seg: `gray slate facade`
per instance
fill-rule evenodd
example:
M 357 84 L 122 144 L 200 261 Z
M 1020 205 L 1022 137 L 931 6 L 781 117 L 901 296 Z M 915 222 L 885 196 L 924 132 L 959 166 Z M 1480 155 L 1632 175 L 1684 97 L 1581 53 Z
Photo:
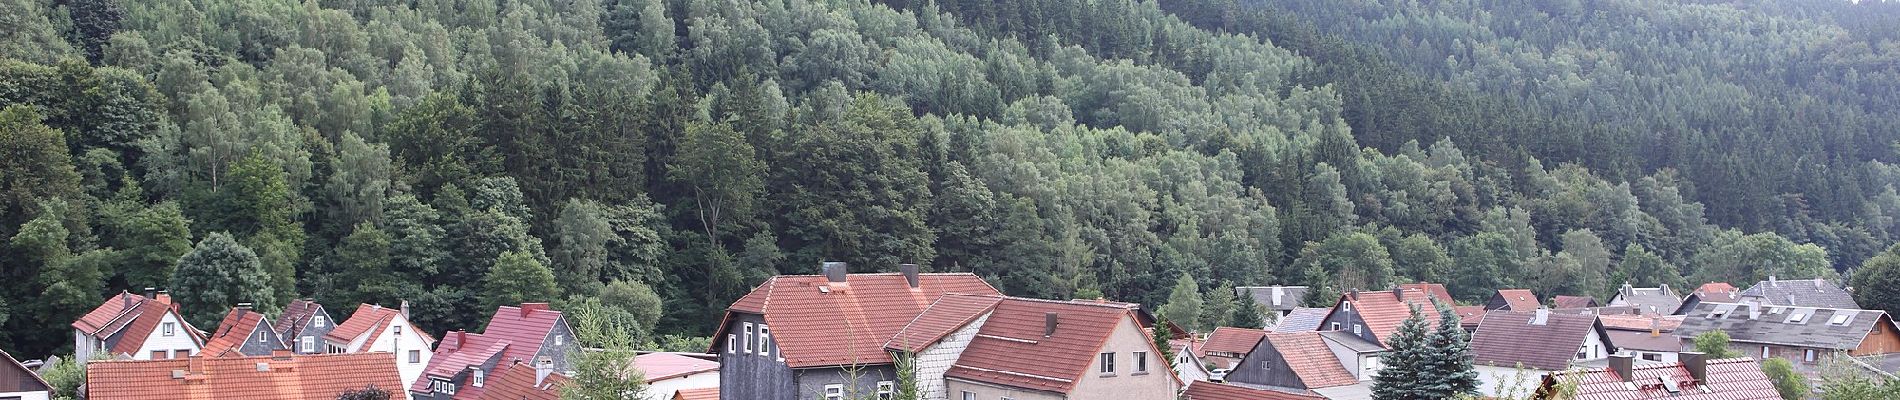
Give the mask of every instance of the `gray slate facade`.
M 734 343 L 731 347 L 719 341 L 714 347 L 719 356 L 721 397 L 728 399 L 789 400 L 824 400 L 826 385 L 852 383 L 844 387 L 846 398 L 874 398 L 879 381 L 896 382 L 897 370 L 890 364 L 863 365 L 854 369 L 835 367 L 793 369 L 784 362 L 776 341 L 768 344 L 769 355 L 763 355 L 744 350 L 757 347 L 758 343 Z M 762 315 L 735 312 L 724 332 L 743 332 L 746 323 L 758 326 L 766 324 Z M 740 333 L 734 337 L 745 337 Z
M 291 350 L 300 354 L 324 353 L 325 349 L 323 337 L 335 328 L 338 322 L 322 305 L 305 300 L 298 300 L 289 305 L 273 325 L 278 335 L 283 338 Z M 309 347 L 303 346 L 306 342 L 310 343 Z

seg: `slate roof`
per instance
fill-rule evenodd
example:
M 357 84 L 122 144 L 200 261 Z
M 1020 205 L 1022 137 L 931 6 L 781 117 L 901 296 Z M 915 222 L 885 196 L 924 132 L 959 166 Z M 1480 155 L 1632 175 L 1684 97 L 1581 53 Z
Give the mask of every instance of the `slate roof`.
M 1894 324 L 1885 311 L 1823 308 L 1809 308 L 1761 305 L 1756 309 L 1758 317 L 1751 319 L 1750 305 L 1733 303 L 1710 303 L 1704 302 L 1690 310 L 1675 334 L 1680 337 L 1689 338 L 1713 330 L 1722 330 L 1730 335 L 1731 341 L 1843 350 L 1854 350 L 1878 324 Z
M 1202 347 L 1202 351 L 1210 353 L 1218 352 L 1235 354 L 1240 357 L 1244 357 L 1248 353 L 1252 351 L 1259 342 L 1268 332 L 1263 330 L 1231 327 L 1218 327 L 1208 336 L 1207 341 Z
M 1301 394 L 1296 394 L 1278 391 L 1249 388 L 1205 381 L 1196 381 L 1189 384 L 1181 396 L 1182 400 L 1325 400 L 1325 397 Z
M 317 315 L 322 311 L 322 306 L 310 299 L 296 299 L 289 303 L 271 325 L 279 336 L 283 338 L 296 338 L 307 325 L 312 316 Z
M 165 314 L 170 313 L 176 316 L 176 305 L 172 303 L 169 295 L 161 293 L 151 298 L 123 292 L 106 300 L 102 304 L 78 319 L 71 326 L 87 335 L 102 339 L 117 338 L 107 341 L 112 344 L 108 350 L 113 354 L 125 354 L 138 351 L 146 340 L 159 326 Z M 204 339 L 200 331 L 178 316 L 179 329 L 189 335 L 195 343 L 203 344 Z
M 917 353 L 990 311 L 1004 297 L 997 295 L 981 295 L 947 294 L 940 297 L 885 343 L 885 348 Z
M 1554 309 L 1577 309 L 1597 307 L 1601 305 L 1593 296 L 1580 296 L 1558 295 L 1553 298 Z
M 1668 314 L 1672 313 L 1680 307 L 1682 299 L 1678 296 L 1674 290 L 1665 285 L 1654 288 L 1636 288 L 1626 283 L 1618 290 L 1618 295 L 1607 305 L 1612 306 L 1626 306 L 1631 307 L 1642 312 Z
M 1683 347 L 1683 340 L 1671 333 L 1665 332 L 1658 334 L 1653 334 L 1647 331 L 1608 330 L 1610 340 L 1621 349 L 1656 352 L 1668 352 L 1672 353 L 1682 351 Z
M 1758 299 L 1762 304 L 1792 306 L 1846 309 L 1861 309 L 1850 293 L 1830 282 L 1820 279 L 1777 280 L 1771 277 L 1770 280 L 1760 282 L 1739 294 L 1740 299 Z M 1714 301 L 1712 298 L 1704 301 Z
M 499 306 L 490 319 L 483 333 L 450 332 L 437 347 L 423 376 L 450 377 L 471 366 L 481 365 L 499 355 L 498 363 L 511 363 L 515 361 L 531 361 L 540 350 L 543 342 L 553 331 L 562 318 L 562 311 L 548 309 L 548 303 L 524 303 L 519 306 Z M 457 396 L 479 397 L 485 388 L 465 385 L 458 389 Z M 416 392 L 427 392 L 431 383 L 429 379 L 417 379 L 409 389 Z
M 1530 311 L 1541 307 L 1539 300 L 1529 289 L 1499 289 L 1486 305 L 1486 309 L 1505 309 L 1517 311 Z
M 569 381 L 565 376 L 558 374 L 549 374 L 543 379 L 537 379 L 538 372 L 529 364 L 518 361 L 497 367 L 494 376 L 486 380 L 484 389 L 476 399 L 485 400 L 558 400 L 560 396 L 560 388 Z
M 1342 365 L 1340 361 L 1329 348 L 1320 332 L 1268 333 L 1264 339 L 1278 352 L 1277 357 L 1283 360 L 1301 381 L 1306 388 L 1322 388 L 1349 385 L 1358 383 L 1358 379 Z
M 633 366 L 642 371 L 644 380 L 649 383 L 688 376 L 700 373 L 717 371 L 721 368 L 719 362 L 677 353 L 656 352 L 637 355 L 633 361 Z
M 890 354 L 883 349 L 886 343 L 940 297 L 950 293 L 996 295 L 1002 294 L 977 276 L 969 273 L 936 273 L 919 275 L 919 288 L 911 289 L 901 273 L 872 273 L 868 274 L 848 274 L 845 282 L 832 283 L 820 275 L 783 275 L 770 278 L 729 307 L 726 320 L 714 337 L 724 336 L 730 327 L 731 313 L 760 314 L 772 328 L 773 338 L 788 366 L 799 368 L 863 364 L 887 364 L 892 362 Z M 724 341 L 714 340 L 712 351 L 717 352 Z
M 103 360 L 87 363 L 87 388 L 89 397 L 99 399 L 155 399 L 178 400 L 214 399 L 282 399 L 333 400 L 343 391 L 361 389 L 371 385 L 388 390 L 399 390 L 402 385 L 393 353 L 324 354 L 241 357 L 193 357 L 158 360 Z M 183 378 L 174 378 L 175 374 L 182 374 Z
M 1443 284 L 1436 283 L 1418 282 L 1417 283 L 1403 284 L 1398 286 L 1399 289 L 1410 290 L 1414 289 L 1423 291 L 1429 294 L 1434 298 L 1447 304 L 1457 304 Z
M 719 400 L 719 388 L 713 388 L 682 389 L 676 392 L 672 400 Z
M 1271 310 L 1282 311 L 1288 311 L 1298 309 L 1308 290 L 1307 286 L 1269 286 L 1247 287 L 1234 287 L 1237 296 L 1244 297 L 1252 297 L 1256 303 Z M 1274 296 L 1276 292 L 1280 293 L 1278 297 Z
M 1381 343 L 1392 335 L 1404 320 L 1410 317 L 1413 304 L 1419 306 L 1428 327 L 1435 327 L 1437 323 L 1437 309 L 1432 297 L 1422 291 L 1414 289 L 1406 289 L 1400 294 L 1390 290 L 1353 292 L 1342 296 L 1342 302 L 1349 302 L 1366 326 Z
M 1387 351 L 1379 344 L 1370 342 L 1360 337 L 1345 331 L 1319 331 L 1320 336 L 1329 342 L 1338 344 L 1357 353 L 1374 353 Z
M 1123 321 L 1139 326 L 1133 311 L 1126 308 L 1089 302 L 1039 300 L 1010 297 L 1000 302 L 955 363 L 944 373 L 946 377 L 1034 390 L 1068 393 L 1089 370 L 1099 352 Z M 1056 312 L 1058 320 L 1054 334 L 1045 336 L 1045 315 Z M 1161 354 L 1149 341 L 1145 341 L 1149 354 Z
M 1330 308 L 1316 307 L 1303 307 L 1294 309 L 1287 315 L 1280 317 L 1271 330 L 1277 332 L 1313 331 L 1318 329 L 1331 310 Z
M 227 314 L 216 329 L 214 333 L 208 337 L 201 353 L 212 356 L 221 356 L 238 354 L 249 339 L 251 335 L 259 329 L 272 329 L 268 322 L 264 321 L 264 315 L 245 307 L 240 308 L 234 307 Z M 286 345 L 281 342 L 271 344 L 271 349 L 286 349 Z
M 1570 363 L 1591 332 L 1598 332 L 1600 337 L 1608 337 L 1595 316 L 1571 314 L 1547 313 L 1544 325 L 1533 325 L 1537 312 L 1494 310 L 1485 315 L 1469 342 L 1474 364 L 1510 367 L 1520 364 L 1527 368 L 1548 371 L 1568 369 Z M 1606 351 L 1615 352 L 1613 344 Z
M 1633 368 L 1631 382 L 1626 382 L 1609 368 L 1584 369 L 1558 372 L 1546 375 L 1540 392 L 1548 390 L 1559 382 L 1574 381 L 1579 384 L 1573 400 L 1634 400 L 1657 399 L 1684 400 L 1777 400 L 1781 398 L 1771 382 L 1761 370 L 1757 361 L 1747 358 L 1708 360 L 1706 371 L 1708 379 L 1706 383 L 1696 383 L 1688 370 L 1679 363 L 1638 365 Z M 1662 382 L 1666 380 L 1674 384 L 1681 390 L 1680 394 L 1672 394 Z M 1629 390 L 1630 383 L 1637 385 L 1637 390 Z

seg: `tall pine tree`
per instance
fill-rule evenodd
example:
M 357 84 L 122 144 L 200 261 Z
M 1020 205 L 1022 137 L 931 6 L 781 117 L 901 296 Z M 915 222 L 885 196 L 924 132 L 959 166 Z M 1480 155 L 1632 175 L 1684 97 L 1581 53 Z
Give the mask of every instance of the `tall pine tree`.
M 1413 305 L 1410 317 L 1404 321 L 1390 338 L 1386 338 L 1386 347 L 1391 350 L 1380 359 L 1384 366 L 1375 378 L 1372 389 L 1374 400 L 1402 400 L 1441 399 L 1429 396 L 1432 385 L 1426 381 L 1432 379 L 1434 357 L 1430 348 L 1432 336 L 1418 307 Z

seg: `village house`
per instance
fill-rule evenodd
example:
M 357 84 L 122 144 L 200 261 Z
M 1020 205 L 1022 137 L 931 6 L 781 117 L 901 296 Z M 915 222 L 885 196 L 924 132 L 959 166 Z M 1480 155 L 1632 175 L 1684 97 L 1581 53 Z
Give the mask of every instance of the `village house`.
M 0 363 L 0 399 L 15 400 L 48 400 L 52 394 L 53 388 L 35 372 L 23 365 L 9 354 L 0 351 L 0 356 L 6 359 L 5 363 Z
M 109 299 L 71 324 L 74 329 L 75 358 L 82 364 L 102 353 L 106 358 L 124 356 L 136 360 L 179 358 L 197 354 L 204 347 L 204 339 L 200 331 L 186 322 L 178 313 L 168 294 L 147 287 L 144 297 L 124 292 Z
M 1811 371 L 1827 356 L 1840 353 L 1856 356 L 1869 356 L 1900 352 L 1900 331 L 1891 317 L 1882 310 L 1867 310 L 1777 306 L 1748 303 L 1723 303 L 1703 302 L 1688 313 L 1675 333 L 1686 349 L 1692 346 L 1694 337 L 1707 332 L 1719 330 L 1729 334 L 1731 348 L 1760 359 L 1783 358 L 1793 362 L 1799 371 Z
M 1684 342 L 1673 333 L 1683 323 L 1684 315 L 1599 315 L 1598 319 L 1608 332 L 1610 341 L 1622 352 L 1631 355 L 1639 363 L 1651 363 L 1655 362 L 1670 363 L 1678 362 L 1678 354 L 1683 350 Z
M 1206 342 L 1202 346 L 1202 351 L 1205 355 L 1202 363 L 1213 369 L 1230 369 L 1242 360 L 1254 349 L 1256 344 L 1268 333 L 1264 330 L 1232 327 L 1218 327 L 1207 336 Z
M 1320 325 L 1331 312 L 1331 308 L 1319 307 L 1300 307 L 1294 309 L 1266 329 L 1275 332 L 1293 332 L 1318 330 Z
M 360 304 L 347 320 L 337 325 L 322 336 L 322 346 L 326 352 L 336 353 L 385 352 L 395 353 L 397 366 L 406 388 L 414 385 L 434 358 L 432 348 L 437 341 L 425 331 L 414 326 L 409 319 L 408 304 L 405 300 L 399 307 L 394 309 L 372 304 Z
M 1390 337 L 1404 320 L 1410 317 L 1412 308 L 1417 306 L 1429 326 L 1436 326 L 1441 307 L 1449 307 L 1450 303 L 1435 300 L 1435 296 L 1417 288 L 1407 289 L 1402 287 L 1398 289 L 1379 291 L 1354 291 L 1342 295 L 1323 322 L 1319 330 L 1330 330 L 1347 331 L 1368 341 L 1384 346 L 1386 338 Z
M 1778 280 L 1773 275 L 1766 280 L 1760 282 L 1746 290 L 1740 292 L 1735 303 L 1745 303 L 1753 301 L 1763 305 L 1847 309 L 1861 309 L 1851 293 L 1845 289 L 1821 278 L 1790 280 Z
M 270 355 L 277 351 L 290 349 L 271 326 L 262 313 L 253 311 L 250 303 L 241 303 L 231 309 L 212 334 L 207 337 L 201 354 L 213 357 L 238 356 L 263 356 Z
M 1533 400 L 1640 400 L 1657 399 L 1680 400 L 1778 400 L 1782 398 L 1756 360 L 1745 358 L 1706 360 L 1703 353 L 1684 352 L 1681 362 L 1634 365 L 1632 358 L 1626 355 L 1612 356 L 1608 367 L 1568 370 L 1546 375 L 1533 393 Z M 1574 392 L 1566 396 L 1560 395 L 1565 391 L 1561 386 L 1574 386 Z
M 1626 282 L 1619 288 L 1616 296 L 1608 303 L 1608 307 L 1625 307 L 1639 314 L 1671 314 L 1681 306 L 1682 300 L 1678 294 L 1666 284 L 1653 288 L 1637 288 Z
M 1181 400 L 1325 400 L 1324 397 L 1267 390 L 1256 389 L 1204 381 L 1196 381 L 1189 384 L 1181 396 Z
M 972 273 L 919 273 L 915 265 L 900 266 L 900 273 L 849 274 L 844 263 L 824 263 L 820 275 L 784 275 L 770 278 L 730 306 L 714 335 L 711 350 L 720 357 L 721 398 L 729 400 L 812 400 L 871 395 L 894 390 L 897 374 L 887 344 L 938 299 L 952 293 L 997 296 L 1001 293 Z M 898 346 L 915 346 L 924 344 L 899 342 Z
M 323 353 L 328 350 L 322 344 L 321 338 L 336 327 L 336 323 L 334 319 L 323 306 L 310 299 L 297 299 L 289 303 L 271 326 L 277 330 L 277 335 L 287 341 L 293 351 L 299 354 L 314 354 Z
M 1134 309 L 1092 302 L 1060 301 L 1005 297 L 994 305 L 973 337 L 944 375 L 946 391 L 957 399 L 1100 399 L 1173 400 L 1184 384 L 1171 371 Z
M 96 361 L 87 365 L 86 384 L 89 399 L 164 399 L 168 400 L 229 399 L 335 400 L 339 393 L 373 387 L 399 394 L 399 377 L 389 353 L 329 354 L 296 355 L 284 349 L 272 355 L 228 357 L 194 356 L 157 360 Z
M 1538 309 L 1542 306 L 1538 299 L 1529 289 L 1499 289 L 1487 302 L 1484 306 L 1485 310 L 1529 311 Z
M 1548 310 L 1539 309 L 1534 311 L 1491 311 L 1486 313 L 1470 340 L 1470 350 L 1473 357 L 1473 364 L 1479 376 L 1481 395 L 1498 396 L 1511 389 L 1510 385 L 1524 376 L 1534 377 L 1548 372 L 1566 370 L 1587 361 L 1603 359 L 1616 352 L 1616 346 L 1609 340 L 1606 330 L 1594 315 L 1552 313 Z
M 1396 289 L 1405 290 L 1417 290 L 1423 292 L 1432 298 L 1447 305 L 1453 305 L 1457 303 L 1450 294 L 1446 286 L 1438 283 L 1420 282 L 1405 284 L 1398 285 Z
M 498 375 L 518 362 L 530 365 L 540 377 L 552 374 L 572 375 L 575 354 L 580 350 L 573 330 L 561 311 L 550 309 L 548 303 L 524 303 L 518 306 L 500 306 L 491 317 L 483 333 L 469 333 L 465 331 L 453 331 L 446 333 L 435 350 L 421 376 L 407 386 L 411 398 L 420 400 L 467 399 L 481 399 L 489 377 Z M 338 338 L 345 327 L 340 327 L 326 337 Z M 393 368 L 395 361 L 387 360 Z
M 647 400 L 664 400 L 673 399 L 678 391 L 692 389 L 718 388 L 719 382 L 719 365 L 714 355 L 699 353 L 652 352 L 637 355 L 632 362 L 634 368 L 640 370 L 647 386 L 646 390 Z
M 559 400 L 562 387 L 570 382 L 568 378 L 562 374 L 545 373 L 522 361 L 514 361 L 508 365 L 498 368 L 495 376 L 486 383 L 486 388 L 478 400 Z M 672 399 L 669 394 L 665 399 Z
M 1570 310 L 1594 308 L 1602 306 L 1593 296 L 1584 296 L 1556 295 L 1552 301 L 1554 310 Z
M 1176 376 L 1187 382 L 1210 380 L 1212 377 L 1209 370 L 1203 361 L 1204 354 L 1201 348 L 1204 342 L 1191 336 L 1183 339 L 1174 339 L 1169 341 L 1174 357 L 1172 363 Z
M 1253 302 L 1275 313 L 1274 317 L 1283 317 L 1300 307 L 1308 291 L 1308 286 L 1262 286 L 1252 287 L 1242 286 L 1233 288 L 1236 294 L 1241 299 L 1251 298 Z
M 1311 395 L 1332 399 L 1357 399 L 1369 392 L 1371 381 L 1382 366 L 1379 360 L 1386 350 L 1379 345 L 1344 331 L 1311 331 L 1267 334 L 1256 343 L 1254 349 L 1228 375 L 1227 382 L 1244 386 Z

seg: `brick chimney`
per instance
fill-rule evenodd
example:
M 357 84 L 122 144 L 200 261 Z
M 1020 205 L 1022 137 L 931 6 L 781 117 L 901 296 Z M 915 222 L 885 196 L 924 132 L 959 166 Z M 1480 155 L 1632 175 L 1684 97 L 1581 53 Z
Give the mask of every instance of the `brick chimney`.
M 1706 383 L 1708 378 L 1707 371 L 1707 357 L 1706 353 L 1698 352 L 1680 352 L 1679 357 L 1680 361 L 1683 366 L 1697 382 Z
M 168 290 L 161 290 L 157 292 L 156 299 L 160 304 L 171 305 L 173 304 L 171 295 L 170 295 Z
M 899 266 L 900 271 L 905 278 L 910 289 L 920 289 L 920 283 L 919 266 L 915 264 L 902 264 Z
M 1045 315 L 1045 337 L 1052 337 L 1059 323 L 1058 313 L 1054 312 L 1047 312 Z
M 826 278 L 828 282 L 835 283 L 843 283 L 847 282 L 848 270 L 847 264 L 843 262 L 823 262 L 821 265 L 821 272 Z
M 549 303 L 522 303 L 519 307 L 522 318 L 526 318 L 539 311 L 549 311 Z
M 1633 371 L 1633 356 L 1626 353 L 1619 353 L 1610 356 L 1608 362 L 1609 368 L 1624 382 L 1631 382 L 1634 380 Z

